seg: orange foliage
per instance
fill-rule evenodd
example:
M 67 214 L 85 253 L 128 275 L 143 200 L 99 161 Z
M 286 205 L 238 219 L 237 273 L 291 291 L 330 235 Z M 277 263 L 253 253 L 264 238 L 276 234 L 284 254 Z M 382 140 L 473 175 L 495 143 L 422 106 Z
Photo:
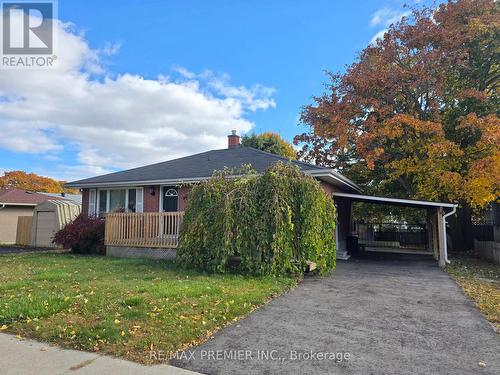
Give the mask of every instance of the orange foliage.
M 329 74 L 331 81 L 328 92 L 314 99 L 314 104 L 305 107 L 301 117 L 303 123 L 310 126 L 310 131 L 297 136 L 294 141 L 304 146 L 300 156 L 310 161 L 339 168 L 351 178 L 363 181 L 368 192 L 396 194 L 414 198 L 456 201 L 477 210 L 500 198 L 500 140 L 498 56 L 496 51 L 500 49 L 500 26 L 497 4 L 492 0 L 459 0 L 440 5 L 438 9 L 426 8 L 414 10 L 412 16 L 390 27 L 383 38 L 365 48 L 344 74 Z
M 27 191 L 32 191 L 52 193 L 59 193 L 63 192 L 70 193 L 77 193 L 76 189 L 68 189 L 64 188 L 64 181 L 57 181 L 51 178 L 40 176 L 34 173 L 27 173 L 23 171 L 11 171 L 9 172 L 5 172 L 3 176 L 0 177 L 0 188 L 15 188 Z

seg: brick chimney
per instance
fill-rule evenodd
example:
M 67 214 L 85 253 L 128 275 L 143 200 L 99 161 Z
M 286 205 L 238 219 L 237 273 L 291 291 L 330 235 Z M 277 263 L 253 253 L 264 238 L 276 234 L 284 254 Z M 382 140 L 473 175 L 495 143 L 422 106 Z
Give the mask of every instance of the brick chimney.
M 231 133 L 233 134 L 229 135 L 228 136 L 228 148 L 235 148 L 239 146 L 240 146 L 240 137 L 236 134 L 236 130 L 232 130 Z

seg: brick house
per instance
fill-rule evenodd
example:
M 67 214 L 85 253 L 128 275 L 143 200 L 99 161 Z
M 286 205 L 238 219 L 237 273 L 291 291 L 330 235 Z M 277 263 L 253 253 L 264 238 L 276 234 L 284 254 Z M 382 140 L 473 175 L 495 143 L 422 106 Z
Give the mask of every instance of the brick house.
M 210 178 L 215 170 L 221 170 L 225 168 L 238 168 L 249 163 L 256 172 L 262 172 L 278 161 L 288 161 L 288 159 L 252 148 L 240 146 L 240 138 L 234 130 L 228 137 L 228 145 L 226 149 L 214 150 L 163 162 L 118 172 L 71 182 L 66 185 L 72 188 L 80 188 L 82 192 L 82 212 L 86 215 L 99 215 L 112 212 L 128 212 L 132 213 L 149 212 L 175 212 L 184 211 L 189 197 L 190 185 Z M 347 238 L 352 233 L 351 212 L 351 204 L 356 201 L 424 208 L 428 210 L 430 219 L 429 224 L 433 229 L 428 236 L 429 252 L 444 264 L 447 255 L 443 251 L 446 240 L 442 233 L 444 208 L 454 210 L 455 204 L 420 201 L 363 195 L 360 187 L 354 182 L 332 169 L 297 161 L 290 161 L 304 173 L 318 179 L 325 190 L 335 201 L 338 213 L 337 228 L 337 253 L 340 258 L 347 258 Z

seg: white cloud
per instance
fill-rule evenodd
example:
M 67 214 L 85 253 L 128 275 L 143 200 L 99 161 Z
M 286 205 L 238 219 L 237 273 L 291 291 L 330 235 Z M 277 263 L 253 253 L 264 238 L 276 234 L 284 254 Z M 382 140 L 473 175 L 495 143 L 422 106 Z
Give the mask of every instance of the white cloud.
M 382 26 L 387 27 L 394 23 L 398 22 L 402 17 L 409 15 L 410 11 L 404 11 L 393 9 L 386 7 L 384 7 L 375 12 L 372 16 L 370 22 L 370 26 L 373 27 L 378 26 Z
M 372 16 L 370 20 L 370 27 L 377 27 L 375 26 L 383 27 L 383 29 L 378 31 L 373 37 L 369 43 L 374 43 L 378 39 L 382 39 L 384 34 L 386 33 L 389 26 L 401 20 L 402 17 L 406 17 L 411 13 L 408 11 L 403 11 L 385 7 L 376 11 Z
M 199 74 L 190 71 L 182 67 L 175 67 L 174 70 L 184 78 L 190 80 L 190 83 L 197 87 L 201 84 L 205 87 L 219 95 L 237 100 L 251 111 L 261 110 L 265 110 L 269 108 L 275 108 L 276 104 L 272 97 L 276 90 L 272 88 L 259 85 L 255 85 L 250 88 L 243 86 L 234 86 L 230 84 L 230 78 L 227 74 L 217 75 L 209 69 Z
M 207 150 L 227 147 L 226 135 L 234 128 L 240 133 L 249 131 L 255 125 L 245 117 L 249 111 L 265 110 L 277 106 L 272 97 L 274 89 L 258 85 L 249 88 L 242 86 L 232 86 L 227 75 L 219 76 L 209 71 L 199 74 L 193 73 L 184 68 L 175 68 L 180 75 L 180 80 L 173 80 L 166 76 L 159 76 L 155 79 L 148 79 L 132 74 L 124 74 L 113 78 L 106 68 L 104 58 L 118 52 L 119 44 L 106 46 L 100 50 L 91 49 L 83 36 L 76 33 L 73 26 L 57 22 L 58 39 L 57 62 L 56 68 L 41 70 L 0 70 L 0 148 L 28 153 L 57 155 L 66 148 L 77 149 L 78 165 L 61 165 L 60 170 L 52 172 L 65 178 L 73 176 L 78 178 L 169 159 Z
M 99 52 L 104 55 L 107 56 L 112 56 L 118 53 L 121 47 L 121 43 L 107 43 L 104 47 L 104 48 L 99 49 Z

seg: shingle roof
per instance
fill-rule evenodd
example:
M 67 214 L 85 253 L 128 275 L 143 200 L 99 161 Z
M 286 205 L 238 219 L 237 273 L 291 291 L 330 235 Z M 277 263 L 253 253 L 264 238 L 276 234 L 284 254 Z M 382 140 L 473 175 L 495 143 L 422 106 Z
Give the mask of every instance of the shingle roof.
M 67 194 L 62 195 L 59 193 L 50 193 L 40 192 L 40 194 L 46 195 L 55 199 L 61 200 L 62 199 L 64 200 L 73 202 L 77 204 L 82 204 L 82 195 L 80 194 L 71 194 L 65 193 Z
M 84 185 L 108 183 L 131 182 L 156 181 L 182 179 L 193 179 L 210 177 L 215 170 L 221 170 L 225 167 L 232 168 L 238 168 L 245 164 L 249 164 L 258 172 L 263 172 L 273 164 L 279 161 L 288 161 L 288 159 L 269 153 L 248 147 L 238 147 L 226 149 L 215 150 L 141 167 L 104 175 L 71 182 L 66 185 L 78 187 Z M 324 170 L 325 168 L 298 161 L 291 161 L 303 171 Z
M 4 204 L 9 205 L 9 204 L 20 205 L 29 205 L 33 206 L 39 203 L 49 200 L 53 200 L 54 198 L 47 195 L 42 194 L 34 192 L 29 192 L 22 190 L 13 188 L 11 189 L 0 189 L 0 204 Z

